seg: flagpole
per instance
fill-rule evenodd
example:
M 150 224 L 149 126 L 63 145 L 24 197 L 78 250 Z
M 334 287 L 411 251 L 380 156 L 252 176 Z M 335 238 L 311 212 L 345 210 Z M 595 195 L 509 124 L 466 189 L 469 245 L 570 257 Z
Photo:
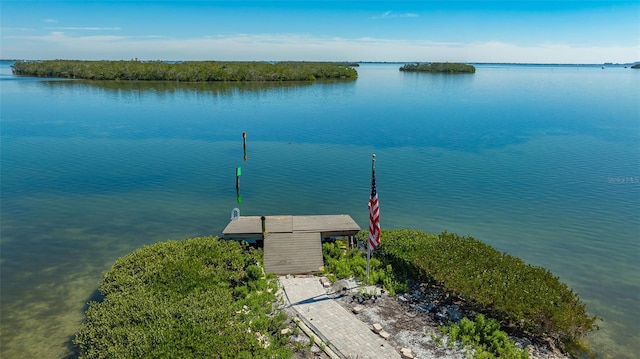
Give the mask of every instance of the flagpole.
M 366 260 L 367 258 L 366 269 L 366 285 L 369 285 L 369 281 L 370 265 L 371 243 L 370 245 L 369 240 L 367 240 L 368 245 L 367 246 L 367 255 Z
M 369 283 L 370 263 L 370 258 L 372 250 L 371 244 L 371 240 L 369 238 L 367 241 L 367 251 L 366 272 L 366 285 L 370 284 Z M 375 171 L 375 159 L 376 155 L 372 153 L 372 182 Z M 371 229 L 371 225 L 369 229 L 370 231 Z

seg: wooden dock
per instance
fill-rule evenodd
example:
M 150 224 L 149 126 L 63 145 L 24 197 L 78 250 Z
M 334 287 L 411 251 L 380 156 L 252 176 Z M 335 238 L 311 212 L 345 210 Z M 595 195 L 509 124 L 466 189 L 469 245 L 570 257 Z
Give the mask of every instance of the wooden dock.
M 321 215 L 299 216 L 284 215 L 280 216 L 265 216 L 264 223 L 265 231 L 263 234 L 261 216 L 240 216 L 233 218 L 223 231 L 223 238 L 231 240 L 240 240 L 261 242 L 264 246 L 264 266 L 266 271 L 277 274 L 298 274 L 319 272 L 323 264 L 321 243 L 323 238 L 340 237 L 352 237 L 360 231 L 358 224 L 348 215 Z

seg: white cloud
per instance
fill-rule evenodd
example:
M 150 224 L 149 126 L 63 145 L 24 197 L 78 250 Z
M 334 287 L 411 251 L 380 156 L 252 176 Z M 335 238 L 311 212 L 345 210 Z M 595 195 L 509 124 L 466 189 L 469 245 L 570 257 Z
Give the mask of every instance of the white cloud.
M 96 35 L 90 36 L 71 36 L 61 31 L 56 31 L 44 36 L 3 36 L 3 58 L 45 59 L 65 58 L 70 59 L 126 59 L 135 58 L 152 60 L 289 60 L 324 61 L 395 61 L 402 62 L 425 61 L 544 63 L 582 63 L 633 62 L 639 59 L 637 47 L 629 46 L 590 47 L 548 43 L 531 46 L 521 46 L 514 44 L 499 42 L 454 43 L 450 42 L 395 40 L 366 37 L 353 39 L 336 37 L 329 38 L 295 34 L 259 35 L 241 34 L 184 39 L 155 36 L 136 37 Z
M 397 18 L 401 18 L 418 17 L 418 14 L 412 13 L 394 13 L 391 11 L 387 11 L 382 14 L 377 16 L 372 16 L 371 19 L 382 19 Z
M 58 21 L 59 20 L 49 18 L 41 20 L 46 23 L 57 23 Z

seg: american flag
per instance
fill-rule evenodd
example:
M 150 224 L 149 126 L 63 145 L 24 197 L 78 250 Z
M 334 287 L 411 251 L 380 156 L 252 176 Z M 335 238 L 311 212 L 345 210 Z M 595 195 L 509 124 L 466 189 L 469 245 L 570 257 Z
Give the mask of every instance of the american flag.
M 378 196 L 377 192 L 375 176 L 375 154 L 374 156 L 372 167 L 372 180 L 371 193 L 368 205 L 369 211 L 369 248 L 371 251 L 379 245 L 380 241 L 380 233 L 379 210 Z

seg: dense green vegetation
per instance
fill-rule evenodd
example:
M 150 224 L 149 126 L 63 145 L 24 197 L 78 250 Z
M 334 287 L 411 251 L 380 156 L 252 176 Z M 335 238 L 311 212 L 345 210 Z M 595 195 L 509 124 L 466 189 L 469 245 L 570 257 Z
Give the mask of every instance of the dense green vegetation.
M 86 320 L 73 342 L 80 347 L 80 358 L 199 358 L 214 357 L 225 358 L 290 357 L 292 353 L 288 338 L 279 333 L 287 324 L 287 316 L 275 306 L 277 283 L 274 276 L 265 276 L 260 265 L 263 253 L 232 241 L 222 241 L 215 237 L 163 242 L 145 247 L 119 259 L 105 276 L 100 286 L 104 299 L 100 302 L 91 302 L 86 313 Z
M 263 252 L 232 241 L 223 241 L 214 236 L 180 241 L 169 241 L 147 246 L 119 259 L 104 277 L 99 288 L 105 299 L 89 304 L 85 322 L 74 340 L 80 351 L 80 358 L 134 357 L 188 358 L 211 357 L 290 357 L 294 348 L 280 331 L 287 326 L 287 316 L 279 308 L 276 276 L 264 274 L 261 265 Z M 454 298 L 460 298 L 472 312 L 486 314 L 490 320 L 478 313 L 474 321 L 467 319 L 445 329 L 453 340 L 474 347 L 478 358 L 488 358 L 495 356 L 525 358 L 526 354 L 517 350 L 502 330 L 525 333 L 532 338 L 550 340 L 567 349 L 595 327 L 596 318 L 588 315 L 585 306 L 574 292 L 545 269 L 525 264 L 522 260 L 501 252 L 471 237 L 463 237 L 445 232 L 439 235 L 413 230 L 382 230 L 380 247 L 372 254 L 369 284 L 381 284 L 392 294 L 408 290 L 408 280 L 419 280 L 440 286 Z M 323 244 L 326 272 L 330 279 L 354 277 L 364 282 L 366 261 L 362 251 L 348 249 L 344 242 Z M 358 233 L 358 239 L 366 241 L 367 231 Z
M 337 279 L 354 278 L 361 282 L 366 282 L 366 258 L 357 250 L 348 250 L 347 246 L 343 241 L 338 241 L 334 243 L 326 243 L 322 244 L 324 263 L 324 267 L 323 271 L 329 280 L 333 282 Z M 388 291 L 392 296 L 398 293 L 406 292 L 408 288 L 407 281 L 398 277 L 390 264 L 382 265 L 381 261 L 375 258 L 371 258 L 370 263 L 369 285 L 380 285 Z
M 303 62 L 281 62 L 277 63 L 259 62 L 228 62 L 206 61 L 169 63 L 161 61 L 144 62 L 135 60 L 127 61 L 91 61 L 69 60 L 48 60 L 44 61 L 20 61 L 12 65 L 12 72 L 17 75 L 41 77 L 101 80 L 137 80 L 160 81 L 202 82 L 219 81 L 306 81 L 320 79 L 356 79 L 357 71 L 347 64 L 335 63 Z
M 460 342 L 464 348 L 472 348 L 474 353 L 473 358 L 478 359 L 504 358 L 515 359 L 528 359 L 529 355 L 528 351 L 516 347 L 514 341 L 510 340 L 505 332 L 500 329 L 500 324 L 494 319 L 486 319 L 483 314 L 479 314 L 474 321 L 463 317 L 459 323 L 442 328 L 443 332 L 450 335 L 450 345 L 454 342 Z
M 400 71 L 417 72 L 440 73 L 475 73 L 476 70 L 474 66 L 460 63 L 439 63 L 436 62 L 432 63 L 424 63 L 406 64 L 399 68 Z
M 499 320 L 504 327 L 520 330 L 532 337 L 550 339 L 562 347 L 579 341 L 587 333 L 598 328 L 595 324 L 597 318 L 589 315 L 585 306 L 574 292 L 546 269 L 526 264 L 522 260 L 501 252 L 471 237 L 464 237 L 445 232 L 439 235 L 431 234 L 415 230 L 399 230 L 381 231 L 381 245 L 373 254 L 384 264 L 391 264 L 398 275 L 409 276 L 419 276 L 422 280 L 441 285 L 447 291 L 470 302 L 479 311 Z M 366 231 L 358 235 L 360 240 L 366 238 Z

